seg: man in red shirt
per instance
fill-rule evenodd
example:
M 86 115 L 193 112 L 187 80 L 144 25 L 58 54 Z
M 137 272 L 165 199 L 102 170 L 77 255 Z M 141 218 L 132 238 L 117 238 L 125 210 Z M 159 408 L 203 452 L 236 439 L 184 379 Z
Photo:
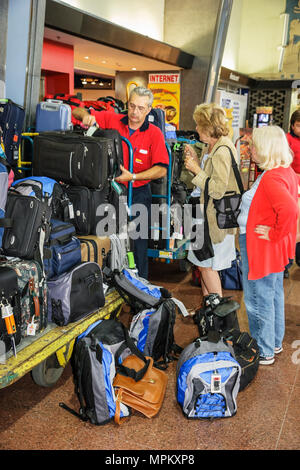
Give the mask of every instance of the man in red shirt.
M 166 175 L 169 162 L 169 158 L 163 135 L 159 128 L 148 122 L 147 116 L 151 110 L 153 100 L 153 96 L 151 90 L 141 87 L 136 87 L 131 91 L 128 102 L 128 114 L 126 115 L 105 111 L 87 110 L 83 108 L 75 108 L 72 113 L 75 118 L 81 120 L 83 124 L 89 127 L 97 123 L 100 128 L 107 129 L 117 129 L 121 135 L 130 141 L 133 151 L 133 172 L 129 172 L 129 154 L 127 145 L 123 141 L 123 160 L 124 166 L 120 166 L 122 174 L 114 180 L 126 184 L 130 181 L 133 181 L 132 204 L 143 204 L 147 209 L 149 217 L 151 212 L 151 204 L 152 198 L 150 185 L 150 181 L 164 177 Z M 148 244 L 148 239 L 138 238 L 134 243 L 134 252 L 136 265 L 140 276 L 146 279 L 148 278 L 148 258 L 147 254 Z

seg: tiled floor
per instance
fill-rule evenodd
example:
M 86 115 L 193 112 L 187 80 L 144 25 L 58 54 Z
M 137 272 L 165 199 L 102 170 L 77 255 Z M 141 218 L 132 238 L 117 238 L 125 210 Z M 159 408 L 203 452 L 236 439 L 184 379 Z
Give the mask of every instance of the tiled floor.
M 167 371 L 169 381 L 165 398 L 160 414 L 150 420 L 136 413 L 119 427 L 113 423 L 97 426 L 82 422 L 58 406 L 61 401 L 78 410 L 78 401 L 74 394 L 71 367 L 67 366 L 61 378 L 53 388 L 47 389 L 37 386 L 28 374 L 14 384 L 0 391 L 0 449 L 23 450 L 77 450 L 81 449 L 100 450 L 209 450 L 258 450 L 300 449 L 300 414 L 299 407 L 300 385 L 300 291 L 300 269 L 295 264 L 291 270 L 289 279 L 284 279 L 286 298 L 286 332 L 283 352 L 277 357 L 274 365 L 266 367 L 261 366 L 253 382 L 238 395 L 238 410 L 235 416 L 227 419 L 211 421 L 190 421 L 184 417 L 176 400 L 175 391 L 175 371 L 176 363 L 172 363 Z M 175 296 L 184 302 L 187 308 L 193 308 L 201 303 L 201 290 L 191 284 L 191 274 L 179 272 L 177 264 L 152 263 L 150 269 L 150 279 L 155 283 L 165 286 L 171 290 Z M 184 318 L 178 314 L 175 327 L 175 341 L 182 346 L 189 344 L 197 335 L 197 330 L 191 318 Z M 242 305 L 238 315 L 241 328 L 247 330 L 247 319 Z M 242 292 L 225 291 L 223 295 L 231 295 L 242 304 Z M 128 315 L 124 314 L 121 318 L 126 322 Z

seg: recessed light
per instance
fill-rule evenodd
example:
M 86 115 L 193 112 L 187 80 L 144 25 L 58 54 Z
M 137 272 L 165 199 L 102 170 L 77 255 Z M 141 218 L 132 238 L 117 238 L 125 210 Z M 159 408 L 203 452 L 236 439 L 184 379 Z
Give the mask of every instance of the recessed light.
M 89 59 L 89 56 L 85 56 L 84 59 Z
M 132 70 L 135 71 L 137 69 L 134 67 L 132 67 Z
M 104 64 L 108 62 L 105 60 L 100 61 Z

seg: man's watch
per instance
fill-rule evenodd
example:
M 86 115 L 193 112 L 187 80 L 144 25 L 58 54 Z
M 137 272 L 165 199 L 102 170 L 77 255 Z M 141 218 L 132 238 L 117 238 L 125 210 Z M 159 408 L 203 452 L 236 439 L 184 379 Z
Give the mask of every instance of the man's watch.
M 136 174 L 134 173 L 132 173 L 132 181 L 135 181 L 136 179 Z

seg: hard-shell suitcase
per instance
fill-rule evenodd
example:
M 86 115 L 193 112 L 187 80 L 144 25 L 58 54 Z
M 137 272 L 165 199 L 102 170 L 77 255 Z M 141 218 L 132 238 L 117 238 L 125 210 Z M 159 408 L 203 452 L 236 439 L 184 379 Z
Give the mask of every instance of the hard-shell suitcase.
M 46 100 L 48 101 L 38 103 L 36 110 L 36 132 L 50 131 L 71 130 L 72 128 L 72 113 L 71 108 L 69 105 L 58 100 Z
M 102 190 L 98 189 L 90 189 L 84 186 L 79 186 L 65 185 L 64 189 L 73 206 L 74 212 L 74 220 L 72 220 L 76 229 L 76 233 L 79 235 L 83 235 L 96 234 L 97 226 L 102 217 L 98 214 L 101 213 L 101 206 L 103 203 L 103 218 L 108 209 L 108 186 Z
M 25 117 L 25 111 L 23 107 L 15 103 L 9 99 L 0 99 L 0 135 L 2 131 L 5 150 L 5 152 L 8 162 L 12 166 L 16 166 L 18 159 L 19 155 L 18 150 Z
M 45 95 L 43 102 L 44 101 L 59 100 L 66 104 L 70 106 L 72 111 L 78 107 L 84 107 L 84 103 L 75 95 L 65 94 L 62 93 L 58 94 L 54 94 L 56 95 L 51 94 Z M 81 122 L 82 121 L 75 119 L 72 114 L 71 119 L 73 126 L 80 126 L 81 128 Z
M 101 268 L 106 265 L 107 257 L 109 253 L 111 246 L 111 242 L 109 237 L 87 236 L 78 236 L 80 241 L 81 249 L 81 261 L 93 261 L 98 263 Z
M 21 336 L 24 337 L 36 334 L 44 329 L 47 325 L 47 286 L 43 271 L 38 261 L 30 260 L 22 260 L 18 258 L 6 259 L 0 259 L 0 268 L 6 267 L 14 270 L 17 275 L 18 281 L 18 287 L 21 296 L 20 300 L 21 310 Z
M 34 176 L 47 176 L 56 180 L 77 186 L 85 186 L 92 189 L 102 189 L 106 187 L 108 183 L 108 170 L 109 150 L 108 139 L 102 138 L 83 136 L 75 132 L 67 133 L 50 133 L 39 134 L 34 140 L 34 155 L 32 169 Z

